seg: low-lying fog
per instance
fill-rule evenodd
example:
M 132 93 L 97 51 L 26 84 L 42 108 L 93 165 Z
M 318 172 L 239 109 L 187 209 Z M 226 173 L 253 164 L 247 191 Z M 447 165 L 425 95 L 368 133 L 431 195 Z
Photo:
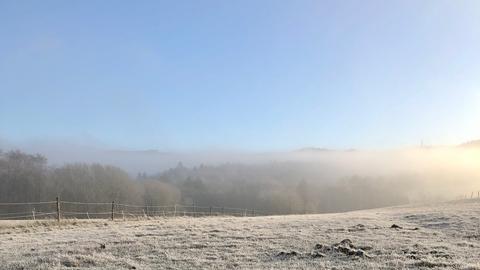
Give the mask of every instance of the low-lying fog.
M 148 199 L 152 203 L 189 203 L 193 201 L 200 205 L 227 205 L 235 207 L 255 207 L 278 213 L 331 212 L 400 204 L 412 202 L 455 199 L 476 196 L 480 190 L 480 147 L 475 143 L 467 145 L 443 147 L 424 147 L 390 150 L 333 150 L 308 148 L 286 152 L 255 153 L 218 151 L 206 152 L 178 152 L 106 150 L 99 147 L 89 147 L 70 144 L 46 144 L 26 145 L 17 148 L 29 154 L 40 153 L 48 159 L 48 168 L 54 172 L 57 186 L 62 178 L 62 170 L 77 171 L 78 179 L 70 177 L 62 182 L 63 187 L 67 181 L 82 183 L 87 178 L 100 179 L 89 164 L 96 163 L 116 166 L 127 172 L 123 177 L 141 187 L 136 187 L 138 196 L 125 195 L 125 200 L 140 202 L 147 202 L 145 187 L 146 183 L 162 184 L 157 188 L 159 200 Z M 3 160 L 8 159 L 6 153 L 14 147 L 3 145 Z M 63 196 L 77 196 L 80 201 L 82 196 L 63 194 Z M 110 167 L 100 166 L 104 170 Z M 163 196 L 166 192 L 171 195 Z

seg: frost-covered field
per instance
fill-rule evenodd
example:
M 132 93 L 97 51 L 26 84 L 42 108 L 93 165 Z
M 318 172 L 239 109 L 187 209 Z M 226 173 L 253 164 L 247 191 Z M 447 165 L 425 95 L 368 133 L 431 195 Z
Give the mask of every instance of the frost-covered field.
M 255 269 L 259 268 L 278 269 L 302 268 L 307 269 L 421 269 L 443 268 L 452 269 L 480 269 L 480 200 L 467 202 L 447 203 L 425 206 L 412 206 L 388 208 L 337 214 L 258 217 L 244 217 L 166 218 L 138 221 L 69 221 L 62 224 L 20 221 L 14 222 L 0 221 L 0 269 L 73 269 L 78 268 L 115 269 L 147 269 L 236 268 Z

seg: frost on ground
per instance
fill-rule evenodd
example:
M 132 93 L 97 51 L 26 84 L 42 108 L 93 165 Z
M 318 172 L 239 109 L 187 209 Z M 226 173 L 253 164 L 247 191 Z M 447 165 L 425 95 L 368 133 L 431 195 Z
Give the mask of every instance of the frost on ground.
M 395 207 L 338 214 L 247 217 L 162 218 L 153 220 L 109 221 L 102 220 L 88 221 L 66 221 L 59 225 L 54 222 L 0 221 L 0 269 L 186 269 L 197 268 L 217 269 L 230 268 L 253 269 L 263 268 L 272 269 L 415 269 L 480 269 L 480 201 L 471 200 L 462 202 L 420 206 Z

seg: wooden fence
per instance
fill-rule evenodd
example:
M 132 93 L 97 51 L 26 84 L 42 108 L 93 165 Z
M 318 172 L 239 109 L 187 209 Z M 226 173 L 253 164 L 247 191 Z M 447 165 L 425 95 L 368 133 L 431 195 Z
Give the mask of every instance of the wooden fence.
M 11 203 L 0 203 L 0 220 L 5 220 L 30 219 L 35 220 L 42 219 L 55 219 L 59 222 L 63 219 L 109 219 L 113 220 L 120 219 L 124 220 L 135 218 L 162 217 L 184 217 L 227 216 L 235 216 L 240 217 L 268 215 L 264 212 L 253 209 L 235 208 L 214 206 L 184 205 L 180 204 L 168 205 L 135 205 L 116 202 L 83 202 L 63 201 L 57 197 L 54 201 L 34 202 L 21 203 L 17 202 Z

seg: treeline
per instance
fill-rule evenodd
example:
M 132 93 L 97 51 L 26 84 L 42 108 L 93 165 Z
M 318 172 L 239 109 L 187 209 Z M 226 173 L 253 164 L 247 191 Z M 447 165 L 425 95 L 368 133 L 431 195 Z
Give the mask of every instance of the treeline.
M 227 164 L 216 166 L 207 166 L 203 165 L 193 168 L 186 168 L 181 163 L 176 167 L 159 174 L 149 177 L 139 174 L 140 179 L 154 179 L 177 188 L 181 194 L 182 202 L 187 203 L 194 202 L 199 205 L 220 205 L 251 209 L 261 209 L 269 213 L 280 214 L 322 213 L 347 211 L 403 204 L 408 203 L 408 192 L 410 188 L 403 179 L 394 179 L 368 178 L 355 176 L 337 179 L 331 179 L 331 173 L 321 173 L 325 170 L 316 170 L 311 167 L 320 165 L 312 163 L 281 162 L 255 165 Z
M 46 158 L 40 155 L 30 155 L 16 150 L 0 154 L 0 202 L 35 202 L 52 201 L 58 196 L 61 200 L 75 202 L 109 202 L 114 201 L 128 204 L 143 205 L 159 205 L 180 202 L 180 192 L 176 188 L 158 181 L 137 181 L 133 179 L 122 169 L 112 166 L 106 166 L 98 164 L 69 164 L 59 167 L 49 167 Z M 30 207 L 12 205 L 0 207 L 0 213 L 11 212 L 20 212 L 28 210 L 34 206 L 37 211 L 52 212 L 52 205 L 34 205 Z M 86 206 L 64 205 L 66 211 L 106 211 L 105 207 Z
M 340 179 L 328 179 L 329 176 L 307 168 L 319 165 L 282 162 L 259 165 L 226 164 L 217 166 L 201 166 L 193 168 L 186 168 L 180 162 L 177 167 L 155 175 L 138 174 L 135 179 L 118 167 L 96 164 L 68 164 L 58 167 L 50 167 L 44 156 L 27 154 L 19 151 L 0 153 L 0 202 L 26 202 L 49 201 L 58 196 L 63 200 L 77 202 L 107 202 L 114 201 L 128 204 L 145 205 L 154 205 L 191 204 L 207 206 L 220 206 L 251 209 L 255 209 L 274 214 L 317 213 L 345 211 L 394 205 L 408 202 L 407 193 L 408 187 L 398 181 L 392 180 L 352 177 Z M 0 211 L 7 211 L 3 207 Z

